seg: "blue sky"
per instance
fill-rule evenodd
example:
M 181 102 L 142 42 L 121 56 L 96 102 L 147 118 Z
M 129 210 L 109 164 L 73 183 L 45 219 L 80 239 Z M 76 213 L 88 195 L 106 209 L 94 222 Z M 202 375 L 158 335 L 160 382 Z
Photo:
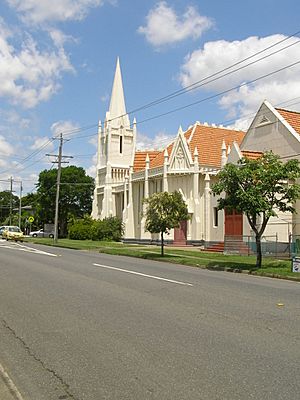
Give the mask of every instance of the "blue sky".
M 246 129 L 249 119 L 244 117 L 253 114 L 265 98 L 273 104 L 300 111 L 300 64 L 285 68 L 300 60 L 300 44 L 297 37 L 286 39 L 299 30 L 300 0 L 275 1 L 271 0 L 249 1 L 194 1 L 170 0 L 166 1 L 114 0 L 1 0 L 0 7 L 0 190 L 9 189 L 8 179 L 12 176 L 15 181 L 22 180 L 25 193 L 33 191 L 40 171 L 51 168 L 51 159 L 46 153 L 57 154 L 58 142 L 50 140 L 61 131 L 65 132 L 64 154 L 73 156 L 72 163 L 84 167 L 89 175 L 93 176 L 95 168 L 97 122 L 104 119 L 107 111 L 117 57 L 120 57 L 127 111 L 133 110 L 209 76 L 275 44 L 271 49 L 235 67 L 235 72 L 156 106 L 134 113 L 138 123 L 138 144 L 140 148 L 163 147 L 175 135 L 180 125 L 185 129 L 196 121 L 228 125 Z M 283 71 L 261 79 L 256 79 L 279 69 Z M 157 118 L 159 115 L 182 107 L 186 108 Z M 210 100 L 204 100 L 235 87 L 236 88 Z M 71 134 L 73 129 L 91 127 Z M 273 52 L 268 58 L 257 60 Z M 18 191 L 17 181 L 13 189 Z M 198 102 L 194 107 L 187 105 Z M 240 68 L 251 62 L 249 66 Z

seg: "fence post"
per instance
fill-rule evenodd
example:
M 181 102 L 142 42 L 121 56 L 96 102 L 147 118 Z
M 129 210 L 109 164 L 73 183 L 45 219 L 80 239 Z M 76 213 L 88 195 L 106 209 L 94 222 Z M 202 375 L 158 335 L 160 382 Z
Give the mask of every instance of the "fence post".
M 249 248 L 250 244 L 250 237 L 248 234 L 247 238 L 248 244 L 247 243 L 248 251 L 248 257 L 250 254 L 250 246 Z
M 290 232 L 288 238 L 289 236 L 289 258 L 291 258 L 291 254 L 292 250 L 291 252 L 292 248 L 291 250 L 292 242 L 292 235 Z

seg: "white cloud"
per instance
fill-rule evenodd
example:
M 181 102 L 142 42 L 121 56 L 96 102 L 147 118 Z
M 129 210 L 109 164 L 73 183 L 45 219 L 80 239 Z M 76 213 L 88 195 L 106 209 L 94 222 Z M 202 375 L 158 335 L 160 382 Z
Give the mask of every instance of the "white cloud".
M 0 136 L 0 157 L 7 156 L 11 156 L 13 154 L 14 150 L 12 145 L 7 142 L 5 138 L 1 135 Z
M 23 41 L 19 50 L 12 43 L 12 33 L 0 17 L 0 97 L 6 97 L 14 104 L 20 104 L 24 108 L 30 108 L 35 107 L 38 103 L 48 100 L 60 87 L 60 79 L 63 72 L 75 72 L 67 55 L 62 47 L 59 48 L 54 51 L 43 51 L 39 50 L 37 44 L 31 36 L 27 35 Z
M 150 10 L 146 18 L 146 26 L 141 26 L 138 28 L 138 32 L 145 35 L 148 42 L 154 46 L 158 47 L 182 41 L 190 37 L 194 39 L 199 38 L 205 30 L 209 29 L 214 24 L 210 18 L 200 15 L 194 7 L 189 6 L 180 18 L 173 9 L 164 1 L 160 1 L 154 8 Z
M 238 69 L 236 72 L 216 80 L 200 88 L 211 93 L 219 93 L 240 85 L 242 86 L 221 96 L 219 102 L 220 107 L 227 111 L 228 117 L 240 118 L 256 111 L 261 103 L 266 99 L 275 105 L 283 101 L 297 97 L 300 89 L 300 83 L 299 66 L 288 68 L 265 78 L 249 84 L 246 83 L 260 77 L 298 61 L 299 48 L 300 44 L 293 46 L 245 68 L 240 67 L 264 56 L 299 40 L 298 38 L 292 38 L 287 41 L 231 69 Z M 286 38 L 278 34 L 262 38 L 250 37 L 242 41 L 227 42 L 223 40 L 206 43 L 203 48 L 195 51 L 187 57 L 181 68 L 180 79 L 181 83 L 185 87 L 204 79 L 225 68 Z M 245 128 L 245 122 L 239 121 L 237 125 L 241 128 Z
M 63 135 L 63 137 L 67 136 L 67 137 L 75 133 L 80 128 L 78 124 L 71 121 L 58 121 L 54 123 L 53 123 L 51 127 L 51 130 L 55 136 L 58 136 L 61 132 Z
M 31 150 L 38 150 L 42 148 L 46 151 L 46 150 L 49 151 L 53 149 L 54 148 L 53 141 L 51 140 L 47 137 L 39 137 L 35 139 L 34 142 L 30 147 Z
M 87 175 L 92 177 L 96 177 L 96 171 L 97 167 L 96 169 L 97 161 L 97 153 L 95 153 L 92 158 L 91 165 L 87 168 L 86 169 L 86 173 Z
M 170 135 L 164 132 L 160 132 L 155 135 L 155 137 L 151 138 L 143 134 L 138 132 L 137 137 L 137 142 L 136 146 L 138 150 L 160 150 L 164 149 L 167 145 L 174 141 L 175 135 Z
M 12 145 L 6 141 L 5 137 L 1 135 L 0 136 L 0 167 L 5 170 L 9 167 L 7 157 L 11 156 L 14 152 L 14 149 Z M 1 177 L 3 179 L 4 179 L 3 174 L 2 172 Z M 1 189 L 4 190 L 6 189 Z
M 0 127 L 0 131 L 12 132 L 12 130 L 24 130 L 28 128 L 30 124 L 30 119 L 22 117 L 22 116 L 18 114 L 16 110 L 12 109 L 6 110 L 1 110 L 0 108 L 0 116 L 1 122 Z
M 23 21 L 29 24 L 42 24 L 46 22 L 52 22 L 72 20 L 81 20 L 85 18 L 91 8 L 97 7 L 103 4 L 105 0 L 6 0 L 8 4 L 20 14 Z
M 78 43 L 78 40 L 71 36 L 72 35 L 67 35 L 62 32 L 61 30 L 57 29 L 49 29 L 49 34 L 54 43 L 58 48 L 62 48 L 66 42 L 73 42 Z

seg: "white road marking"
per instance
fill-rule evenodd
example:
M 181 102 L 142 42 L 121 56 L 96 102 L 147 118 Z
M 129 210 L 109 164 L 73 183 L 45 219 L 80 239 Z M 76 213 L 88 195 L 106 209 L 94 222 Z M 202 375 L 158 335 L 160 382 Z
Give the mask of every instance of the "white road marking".
M 6 385 L 7 389 L 10 393 L 9 398 L 13 398 L 17 400 L 23 400 L 23 398 L 14 383 L 11 379 L 7 373 L 4 369 L 2 365 L 0 363 L 0 375 L 2 378 L 2 379 Z
M 134 271 L 123 269 L 115 267 L 108 266 L 95 263 L 93 265 L 104 268 L 118 271 L 127 273 L 141 276 L 154 279 L 160 280 L 164 281 L 181 285 L 189 286 L 193 286 L 192 284 L 184 282 L 173 280 L 157 276 L 150 275 L 141 273 Z
M 13 249 L 21 251 L 29 252 L 37 254 L 45 255 L 55 257 L 57 257 L 57 255 L 52 253 L 47 252 L 30 247 L 19 243 L 11 243 L 4 241 L 3 245 L 0 241 L 0 247 L 8 248 L 9 249 Z

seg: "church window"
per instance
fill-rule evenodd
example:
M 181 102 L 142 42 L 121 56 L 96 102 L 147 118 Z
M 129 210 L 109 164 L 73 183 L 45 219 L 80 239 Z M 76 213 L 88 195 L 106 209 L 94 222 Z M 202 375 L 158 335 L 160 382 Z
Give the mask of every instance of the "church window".
M 214 219 L 213 221 L 214 227 L 218 227 L 218 208 L 216 207 L 214 207 L 213 212 L 214 210 L 213 216 L 214 214 Z
M 120 136 L 119 139 L 119 151 L 121 155 L 123 152 L 123 136 Z

